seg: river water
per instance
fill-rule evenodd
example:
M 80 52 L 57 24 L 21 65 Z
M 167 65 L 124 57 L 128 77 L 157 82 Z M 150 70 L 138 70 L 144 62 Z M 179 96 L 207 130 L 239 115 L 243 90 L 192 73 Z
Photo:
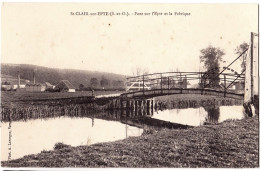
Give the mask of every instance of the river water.
M 206 123 L 219 123 L 229 119 L 240 119 L 244 118 L 243 107 L 244 106 L 219 106 L 221 107 L 206 109 L 202 107 L 198 108 L 177 109 L 172 109 L 168 110 L 160 111 L 152 116 L 152 118 L 171 122 L 176 123 L 193 126 L 198 126 L 203 125 Z
M 192 126 L 197 126 L 222 122 L 229 119 L 240 119 L 244 118 L 243 107 L 241 106 L 222 106 L 218 107 L 205 107 L 181 109 L 172 109 L 160 111 L 155 111 L 152 113 L 145 113 L 148 115 L 144 115 L 141 111 L 138 116 L 134 115 L 130 116 L 126 113 L 122 112 L 110 113 L 104 113 L 83 117 L 70 117 L 66 116 L 44 119 L 34 119 L 23 121 L 1 122 L 1 160 L 16 159 L 29 154 L 36 154 L 44 150 L 52 150 L 55 144 L 59 142 L 73 146 L 85 145 L 89 145 L 97 143 L 121 140 L 131 136 L 141 136 L 145 129 L 150 128 L 147 122 L 143 123 L 135 123 L 140 117 L 144 120 L 149 118 L 149 122 L 159 122 L 162 124 L 168 122 Z

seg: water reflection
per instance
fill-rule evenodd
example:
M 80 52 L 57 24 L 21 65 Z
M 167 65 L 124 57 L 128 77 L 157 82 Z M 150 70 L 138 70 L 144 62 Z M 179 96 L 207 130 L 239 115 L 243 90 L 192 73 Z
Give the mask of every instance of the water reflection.
M 220 111 L 220 107 L 214 106 L 204 106 L 206 107 L 202 107 L 204 108 L 208 115 L 206 119 L 207 122 L 210 123 L 214 124 L 219 122 Z
M 136 127 L 140 127 L 140 123 L 145 124 L 145 126 L 161 127 L 172 128 L 185 128 L 186 125 L 191 126 L 198 126 L 206 124 L 214 124 L 222 122 L 229 119 L 241 119 L 245 117 L 244 112 L 243 106 L 220 106 L 212 105 L 210 106 L 194 108 L 178 109 L 155 110 L 143 108 L 135 110 L 110 110 L 108 114 L 104 114 L 101 118 L 109 117 L 119 121 L 126 124 L 126 120 Z
M 201 107 L 200 108 L 196 108 L 180 109 L 172 109 L 168 110 L 160 111 L 159 112 L 154 114 L 152 117 L 153 118 L 170 122 L 177 123 L 185 125 L 196 126 L 202 125 L 205 121 L 207 116 L 207 112 Z
M 152 116 L 152 118 L 154 118 L 162 120 L 180 124 L 194 126 L 198 126 L 206 124 L 214 124 L 222 122 L 226 120 L 233 119 L 242 119 L 245 117 L 243 106 L 212 106 L 210 107 L 189 108 L 187 109 L 172 109 L 161 111 L 159 111 Z
M 88 118 L 79 118 L 61 117 L 59 118 L 54 118 L 46 120 L 39 119 L 31 120 L 26 122 L 20 121 L 2 123 L 1 136 L 1 160 L 7 160 L 9 154 L 11 159 L 19 158 L 29 154 L 35 154 L 40 152 L 43 150 L 52 150 L 56 142 L 61 142 L 70 145 L 74 146 L 85 145 L 89 145 L 102 142 L 108 142 L 112 141 L 121 140 L 127 137 L 132 136 L 139 136 L 143 133 L 143 129 L 124 124 L 114 121 L 108 121 L 100 119 Z M 11 145 L 7 145 L 9 144 L 10 135 L 11 133 Z
M 244 110 L 243 106 L 220 106 L 219 109 L 220 113 L 219 118 L 219 120 L 217 121 L 222 122 L 226 120 L 233 119 L 243 119 L 245 116 Z

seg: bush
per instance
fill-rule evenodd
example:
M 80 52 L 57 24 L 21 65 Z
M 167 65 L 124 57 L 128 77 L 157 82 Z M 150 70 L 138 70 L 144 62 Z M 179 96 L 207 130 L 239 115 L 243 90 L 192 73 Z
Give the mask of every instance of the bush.
M 68 145 L 67 145 L 63 143 L 59 142 L 60 143 L 56 143 L 54 146 L 54 150 L 57 150 L 70 147 L 72 146 Z

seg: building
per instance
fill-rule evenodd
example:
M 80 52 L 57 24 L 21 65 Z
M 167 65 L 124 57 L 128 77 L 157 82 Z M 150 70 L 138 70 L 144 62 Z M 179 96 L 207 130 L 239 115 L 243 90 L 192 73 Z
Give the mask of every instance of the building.
M 12 90 L 25 89 L 26 85 L 27 82 L 28 84 L 28 81 L 26 80 L 18 80 L 20 81 L 15 80 L 11 82 L 11 88 Z
M 37 84 L 29 83 L 25 86 L 26 91 L 31 92 L 42 92 L 46 90 L 46 86 L 42 84 L 36 83 Z
M 44 84 L 46 87 L 46 89 L 54 89 L 56 87 L 48 82 L 45 82 Z
M 57 89 L 61 92 L 75 92 L 75 87 L 67 80 L 61 80 L 55 87 L 55 89 Z
M 11 86 L 10 82 L 4 81 L 6 82 L 2 82 L 1 86 L 1 90 L 8 91 L 12 89 L 12 84 Z

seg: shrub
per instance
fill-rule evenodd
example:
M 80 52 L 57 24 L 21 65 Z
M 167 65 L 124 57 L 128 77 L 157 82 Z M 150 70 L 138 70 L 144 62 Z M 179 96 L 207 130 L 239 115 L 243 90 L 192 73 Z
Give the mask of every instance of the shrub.
M 63 143 L 59 142 L 54 145 L 54 150 L 57 150 L 70 147 L 72 146 L 68 145 L 67 145 Z

